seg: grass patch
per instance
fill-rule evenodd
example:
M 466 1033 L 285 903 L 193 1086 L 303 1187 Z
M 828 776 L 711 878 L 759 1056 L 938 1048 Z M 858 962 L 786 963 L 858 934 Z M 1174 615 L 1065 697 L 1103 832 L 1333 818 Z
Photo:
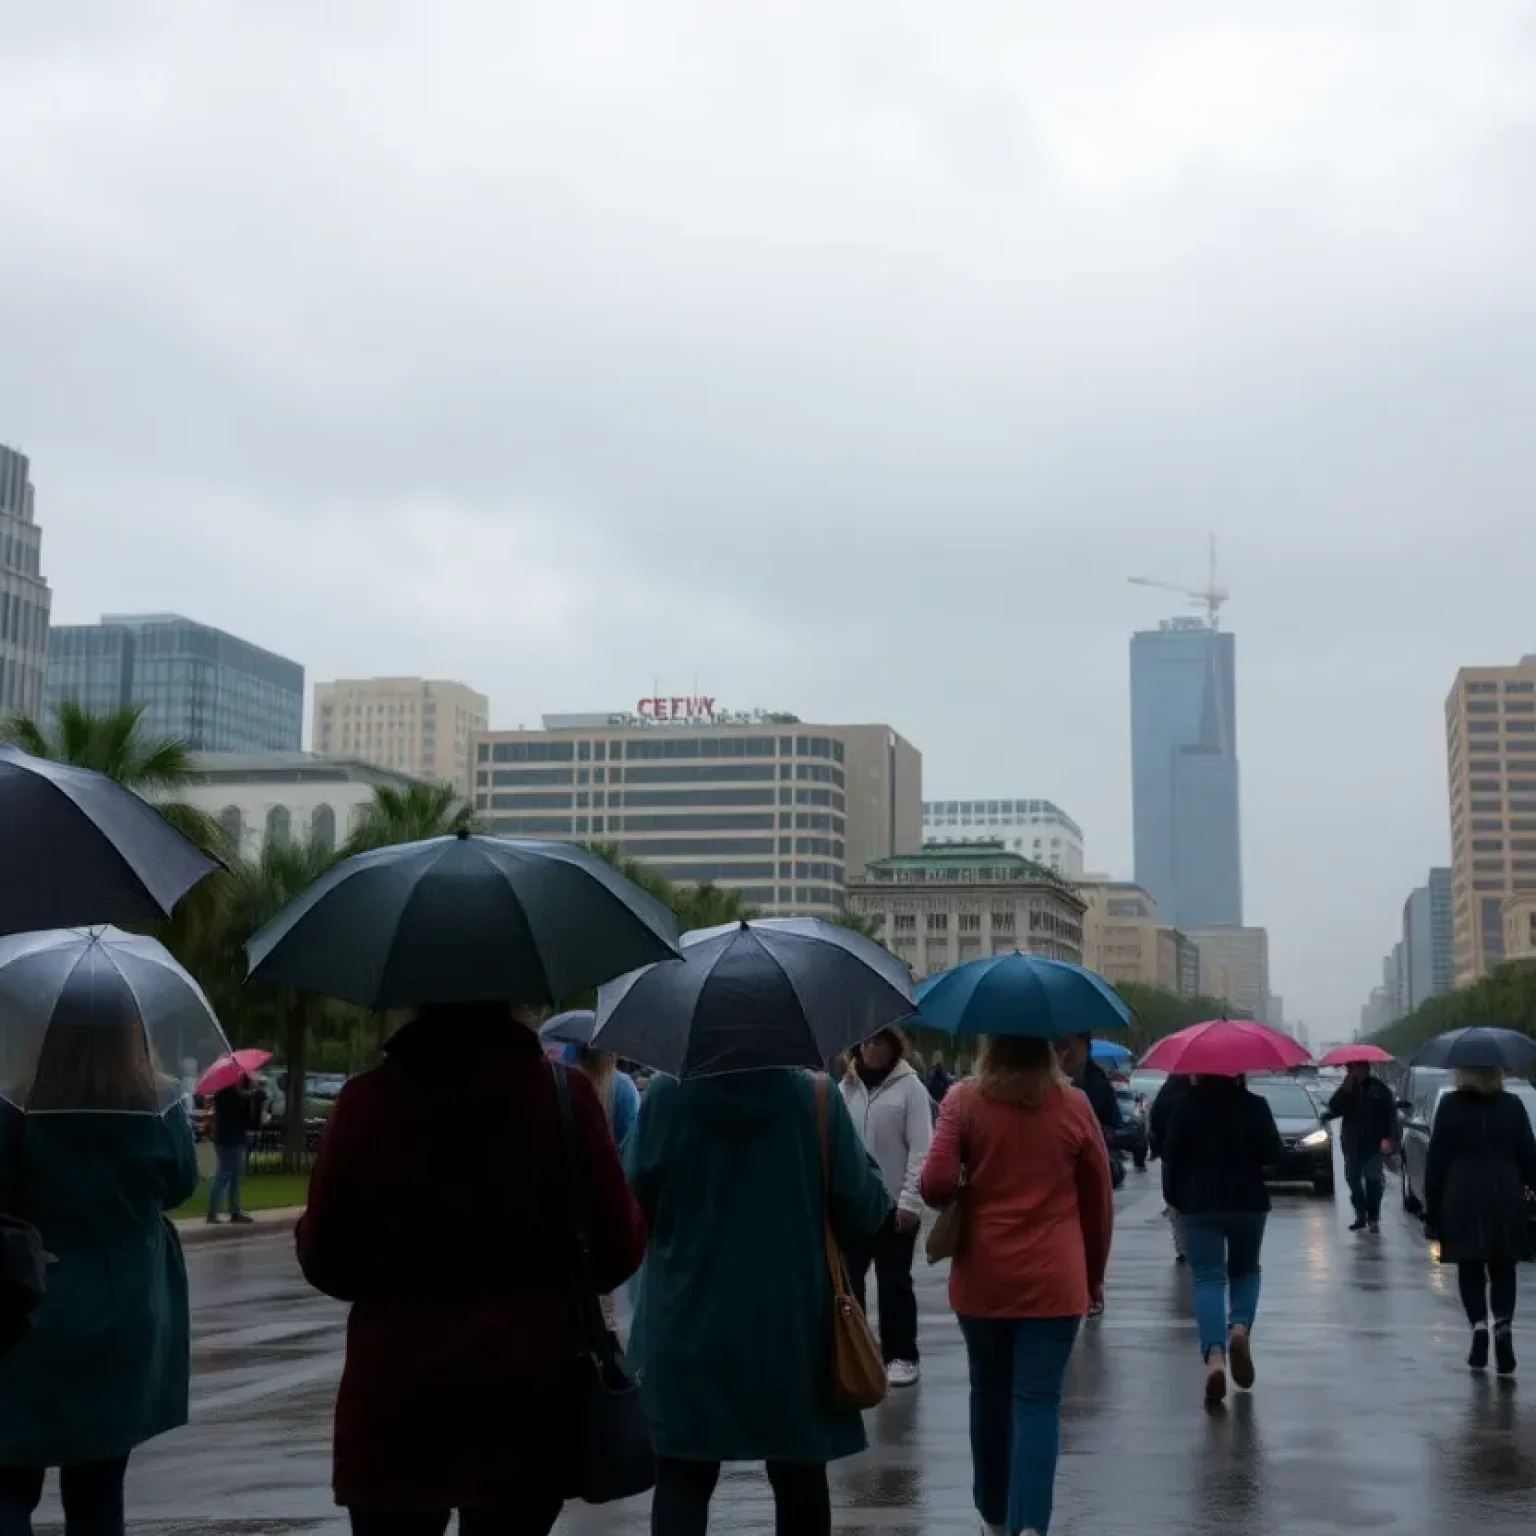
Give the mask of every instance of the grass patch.
M 241 1204 L 246 1211 L 253 1212 L 303 1206 L 307 1200 L 309 1178 L 307 1174 L 258 1174 L 246 1176 L 241 1183 Z M 206 1215 L 209 1183 L 205 1180 L 200 1182 L 197 1192 L 180 1207 L 168 1213 L 173 1220 Z

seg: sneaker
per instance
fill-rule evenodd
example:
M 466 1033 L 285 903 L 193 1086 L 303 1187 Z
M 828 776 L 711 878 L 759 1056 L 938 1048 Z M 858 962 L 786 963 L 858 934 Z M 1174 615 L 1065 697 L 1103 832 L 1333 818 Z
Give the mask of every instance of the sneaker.
M 1207 1405 L 1212 1405 L 1222 1402 L 1227 1394 L 1227 1379 L 1225 1367 L 1225 1356 L 1222 1350 L 1216 1349 L 1207 1357 L 1204 1398 Z
M 1248 1390 L 1252 1388 L 1257 1378 L 1252 1358 L 1250 1337 L 1247 1330 L 1241 1327 L 1235 1327 L 1229 1331 L 1228 1353 L 1232 1381 L 1239 1389 Z
M 888 1383 L 893 1388 L 906 1388 L 916 1385 L 920 1377 L 920 1368 L 917 1363 L 908 1361 L 894 1361 L 887 1368 Z
M 216 1213 L 209 1212 L 205 1218 L 206 1224 L 212 1225 L 216 1225 L 220 1224 L 220 1216 Z
M 1352 1232 L 1359 1232 L 1365 1229 L 1367 1225 L 1366 1218 L 1362 1215 L 1357 1214 L 1350 1226 L 1348 1230 Z
M 241 1225 L 254 1224 L 254 1218 L 246 1213 L 239 1212 L 232 1215 L 230 1219 L 232 1224 Z
M 1486 1323 L 1473 1325 L 1471 1346 L 1467 1360 L 1468 1367 L 1476 1372 L 1486 1370 L 1489 1362 L 1490 1343 L 1489 1330 Z
M 1510 1376 L 1516 1371 L 1516 1359 L 1513 1346 L 1512 1325 L 1508 1320 L 1502 1320 L 1495 1324 L 1493 1341 L 1496 1367 L 1499 1376 Z
M 1380 1224 L 1379 1220 L 1373 1218 L 1368 1221 L 1367 1226 L 1370 1235 L 1380 1235 Z

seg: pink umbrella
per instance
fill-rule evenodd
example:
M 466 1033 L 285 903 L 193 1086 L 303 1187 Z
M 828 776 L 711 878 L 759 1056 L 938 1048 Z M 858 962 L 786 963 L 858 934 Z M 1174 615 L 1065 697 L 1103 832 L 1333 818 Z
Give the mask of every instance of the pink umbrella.
M 1379 1064 L 1392 1062 L 1395 1058 L 1381 1047 L 1368 1043 L 1345 1044 L 1330 1050 L 1319 1062 L 1320 1066 L 1345 1066 L 1357 1063 Z
M 197 1094 L 206 1097 L 238 1083 L 241 1077 L 257 1071 L 273 1058 L 271 1052 L 255 1048 L 238 1050 L 218 1058 L 207 1070 L 199 1081 L 196 1090 Z
M 1192 1025 L 1158 1041 L 1144 1057 L 1141 1066 L 1178 1075 L 1236 1076 L 1251 1073 L 1286 1071 L 1311 1062 L 1310 1053 L 1290 1036 L 1255 1021 L 1218 1019 Z

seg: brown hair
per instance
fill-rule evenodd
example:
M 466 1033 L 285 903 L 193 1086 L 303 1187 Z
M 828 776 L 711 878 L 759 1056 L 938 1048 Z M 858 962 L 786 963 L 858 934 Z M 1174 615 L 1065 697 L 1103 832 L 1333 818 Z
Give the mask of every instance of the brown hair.
M 1033 1038 L 994 1035 L 985 1041 L 977 1073 L 978 1088 L 983 1097 L 1025 1108 L 1038 1108 L 1052 1090 L 1067 1083 L 1052 1042 Z
M 614 1094 L 614 1080 L 617 1068 L 617 1056 L 611 1053 L 596 1051 L 586 1046 L 577 1046 L 576 1051 L 576 1064 L 592 1081 L 612 1130 Z
M 56 1006 L 40 1047 L 26 1104 L 27 1111 L 107 1111 L 153 1113 L 159 1109 L 159 1079 L 142 1020 L 126 996 L 114 989 L 73 1001 L 67 991 Z
M 903 1060 L 909 1052 L 909 1042 L 904 1032 L 898 1026 L 892 1025 L 879 1029 L 869 1040 L 884 1040 L 890 1047 L 896 1060 Z

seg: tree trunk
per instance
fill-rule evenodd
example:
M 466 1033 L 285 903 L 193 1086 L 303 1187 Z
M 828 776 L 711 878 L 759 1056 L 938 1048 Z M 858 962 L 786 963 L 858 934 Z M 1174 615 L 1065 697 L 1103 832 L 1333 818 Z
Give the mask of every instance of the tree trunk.
M 307 1166 L 306 1087 L 310 1002 L 306 995 L 296 993 L 289 996 L 286 1012 L 287 1034 L 287 1100 L 283 1139 L 283 1163 L 286 1172 L 302 1172 Z

